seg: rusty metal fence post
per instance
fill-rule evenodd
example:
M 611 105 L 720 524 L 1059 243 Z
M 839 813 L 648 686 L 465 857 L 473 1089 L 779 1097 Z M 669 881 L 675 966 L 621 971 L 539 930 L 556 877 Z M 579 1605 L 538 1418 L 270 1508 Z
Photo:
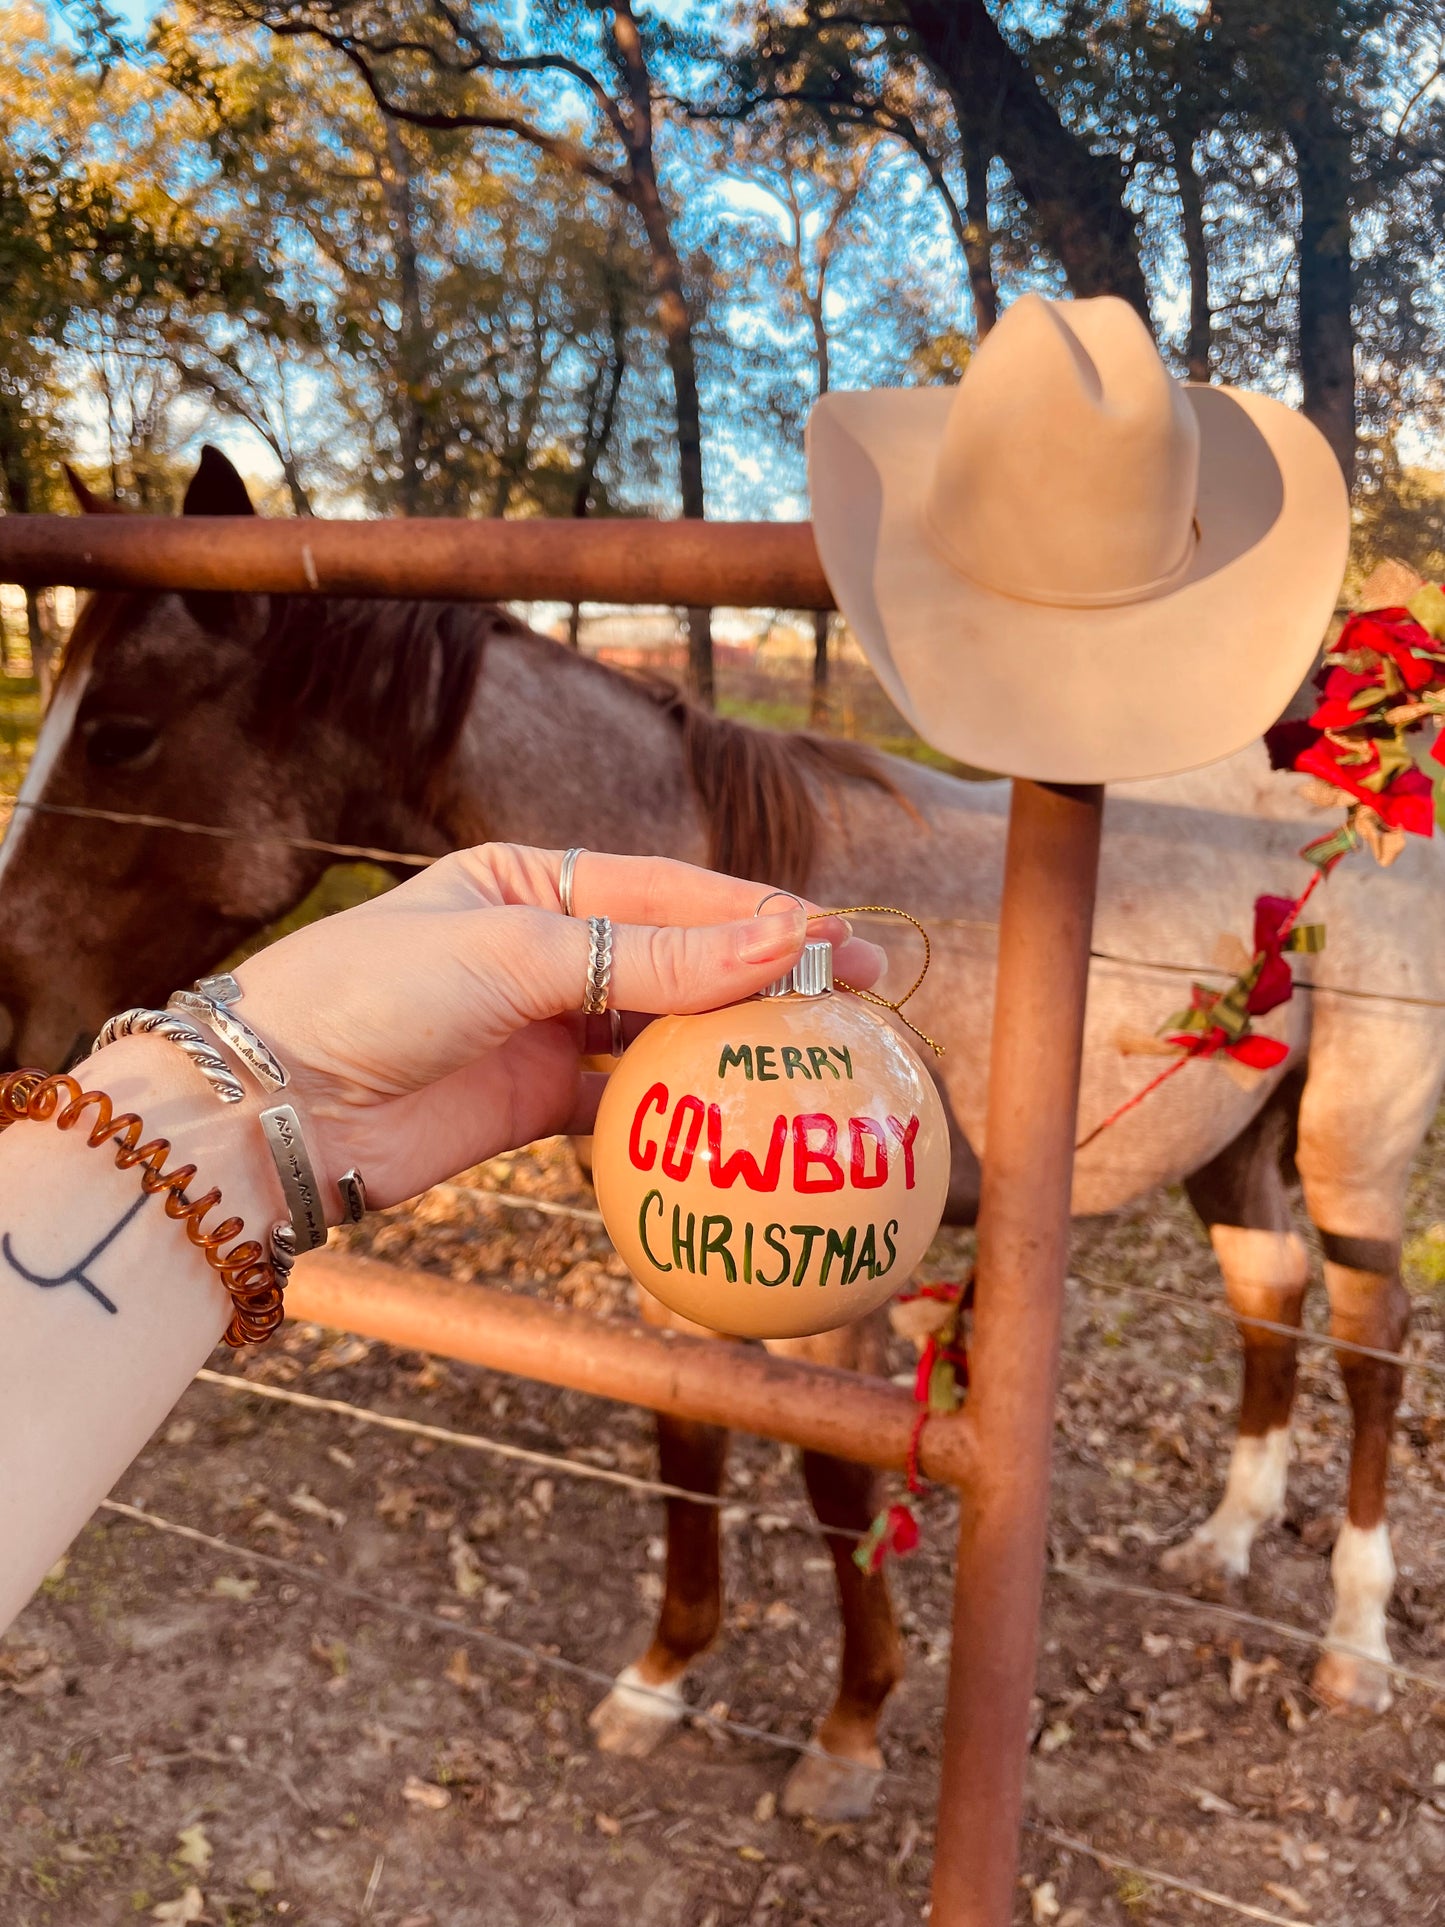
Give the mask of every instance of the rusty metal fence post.
M 975 1457 L 961 1512 L 931 1927 L 1005 1927 L 1013 1919 L 1030 1701 L 1034 1684 L 1049 1502 L 1051 1447 L 1066 1265 L 1083 1021 L 1103 803 L 1102 788 L 1062 788 L 1014 782 L 1001 915 L 982 1184 L 969 1405 Z

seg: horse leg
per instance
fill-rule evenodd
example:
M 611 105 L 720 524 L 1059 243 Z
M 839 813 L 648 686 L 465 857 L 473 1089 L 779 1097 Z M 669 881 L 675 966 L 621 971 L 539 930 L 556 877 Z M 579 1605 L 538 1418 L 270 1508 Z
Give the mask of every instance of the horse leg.
M 860 1819 L 870 1811 L 883 1767 L 877 1732 L 883 1707 L 904 1672 L 902 1646 L 885 1575 L 863 1573 L 853 1558 L 858 1534 L 865 1531 L 882 1501 L 881 1481 L 874 1469 L 807 1450 L 802 1455 L 807 1491 L 833 1561 L 843 1632 L 838 1685 L 834 1702 L 814 1734 L 820 1752 L 801 1756 L 785 1782 L 781 1805 L 787 1814 L 828 1822 Z M 881 1372 L 884 1368 L 884 1324 L 877 1314 L 853 1326 L 814 1338 L 771 1343 L 769 1350 L 840 1368 Z
M 1316 1039 L 1325 1020 L 1330 1051 L 1314 1053 L 1301 1111 L 1298 1161 L 1309 1212 L 1322 1237 L 1333 1337 L 1353 1344 L 1398 1353 L 1407 1331 L 1410 1307 L 1400 1272 L 1405 1190 L 1411 1163 L 1439 1095 L 1434 1053 L 1394 1013 L 1351 1013 L 1343 1020 L 1322 1010 L 1316 1018 Z M 1396 1576 L 1385 1510 L 1389 1449 L 1403 1375 L 1398 1364 L 1339 1350 L 1336 1354 L 1352 1410 L 1353 1435 L 1346 1518 L 1337 1538 L 1331 1565 L 1336 1604 L 1325 1636 L 1358 1651 L 1326 1651 L 1314 1672 L 1314 1690 L 1332 1705 L 1382 1711 L 1391 1703 L 1386 1611 Z
M 714 1640 L 721 1622 L 722 1602 L 719 1507 L 670 1497 L 666 1500 L 666 1553 L 664 1593 L 651 1643 L 640 1659 L 622 1669 L 610 1693 L 595 1707 L 588 1720 L 600 1750 L 631 1757 L 648 1756 L 683 1717 L 682 1682 L 688 1667 Z M 659 1415 L 655 1418 L 660 1480 L 714 1498 L 721 1493 L 729 1436 L 724 1428 Z M 643 1295 L 643 1321 L 699 1334 L 702 1329 L 671 1314 Z
M 1186 1182 L 1191 1201 L 1207 1227 L 1231 1308 L 1239 1319 L 1263 1319 L 1293 1328 L 1300 1324 L 1308 1278 L 1308 1253 L 1293 1226 L 1281 1165 L 1291 1146 L 1299 1095 L 1298 1080 L 1286 1080 L 1239 1138 Z M 1282 1517 L 1290 1452 L 1290 1412 L 1295 1390 L 1297 1345 L 1293 1337 L 1242 1323 L 1243 1379 L 1239 1424 L 1222 1499 L 1212 1514 L 1187 1540 L 1162 1555 L 1163 1570 L 1192 1583 L 1245 1576 L 1257 1531 Z

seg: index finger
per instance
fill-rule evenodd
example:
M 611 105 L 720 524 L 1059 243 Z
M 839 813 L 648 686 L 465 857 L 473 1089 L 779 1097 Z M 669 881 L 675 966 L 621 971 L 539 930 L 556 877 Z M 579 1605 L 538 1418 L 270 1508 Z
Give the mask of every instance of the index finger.
M 678 927 L 738 921 L 752 916 L 772 889 L 768 884 L 724 875 L 676 859 L 583 850 L 573 871 L 572 907 L 575 917 L 608 916 L 620 923 Z M 563 852 L 508 848 L 505 861 L 497 863 L 500 852 L 493 846 L 494 871 L 509 900 L 549 909 L 560 908 L 560 876 Z M 823 940 L 841 941 L 847 933 L 840 919 L 821 920 L 811 926 L 809 934 Z M 788 891 L 812 915 L 821 907 L 800 892 Z

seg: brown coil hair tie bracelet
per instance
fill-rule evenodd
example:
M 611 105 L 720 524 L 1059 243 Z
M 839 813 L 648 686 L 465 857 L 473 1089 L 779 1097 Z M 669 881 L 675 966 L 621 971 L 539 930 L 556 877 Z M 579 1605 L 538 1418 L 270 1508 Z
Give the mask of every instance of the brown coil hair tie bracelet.
M 92 1149 L 112 1145 L 117 1169 L 126 1170 L 142 1165 L 141 1184 L 146 1194 L 164 1193 L 165 1215 L 183 1224 L 187 1237 L 218 1275 L 232 1302 L 234 1312 L 223 1338 L 232 1347 L 269 1338 L 283 1320 L 283 1294 L 276 1268 L 260 1243 L 250 1239 L 221 1249 L 244 1232 L 244 1221 L 232 1215 L 206 1231 L 202 1220 L 221 1203 L 222 1193 L 215 1187 L 192 1201 L 185 1188 L 196 1175 L 195 1165 L 182 1165 L 168 1172 L 163 1169 L 172 1147 L 164 1137 L 140 1144 L 145 1128 L 139 1115 L 116 1112 L 110 1098 L 103 1091 L 87 1091 L 68 1074 L 50 1075 L 32 1068 L 0 1075 L 0 1133 L 20 1121 L 52 1122 L 66 1132 L 85 1122 L 87 1112 L 94 1111 L 85 1139 Z

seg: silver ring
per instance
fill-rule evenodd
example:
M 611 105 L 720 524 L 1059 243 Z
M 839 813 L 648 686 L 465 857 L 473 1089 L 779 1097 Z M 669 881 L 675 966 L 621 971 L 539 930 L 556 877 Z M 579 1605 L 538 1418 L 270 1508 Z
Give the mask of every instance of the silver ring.
M 345 1206 L 346 1222 L 359 1223 L 367 1213 L 368 1205 L 365 1184 L 359 1169 L 353 1167 L 338 1178 L 337 1183 Z
M 607 1011 L 612 965 L 613 935 L 611 920 L 605 916 L 588 918 L 589 956 L 583 1009 L 588 1015 L 599 1015 Z
M 280 1090 L 289 1083 L 288 1073 L 261 1037 L 225 1003 L 219 1003 L 199 990 L 177 991 L 169 999 L 168 1008 L 205 1024 L 239 1057 L 262 1087 L 269 1092 Z
M 616 1006 L 608 1009 L 610 1044 L 610 1055 L 614 1058 L 621 1058 L 626 1048 L 626 1043 L 623 1026 L 622 1013 Z
M 95 1053 L 123 1037 L 138 1034 L 156 1034 L 179 1048 L 201 1073 L 221 1101 L 230 1104 L 244 1101 L 245 1089 L 215 1044 L 193 1025 L 173 1012 L 136 1008 L 117 1014 L 108 1020 L 90 1048 Z
M 570 918 L 575 915 L 573 896 L 575 872 L 578 860 L 586 851 L 580 848 L 566 850 L 562 860 L 559 881 L 559 895 L 563 913 Z

